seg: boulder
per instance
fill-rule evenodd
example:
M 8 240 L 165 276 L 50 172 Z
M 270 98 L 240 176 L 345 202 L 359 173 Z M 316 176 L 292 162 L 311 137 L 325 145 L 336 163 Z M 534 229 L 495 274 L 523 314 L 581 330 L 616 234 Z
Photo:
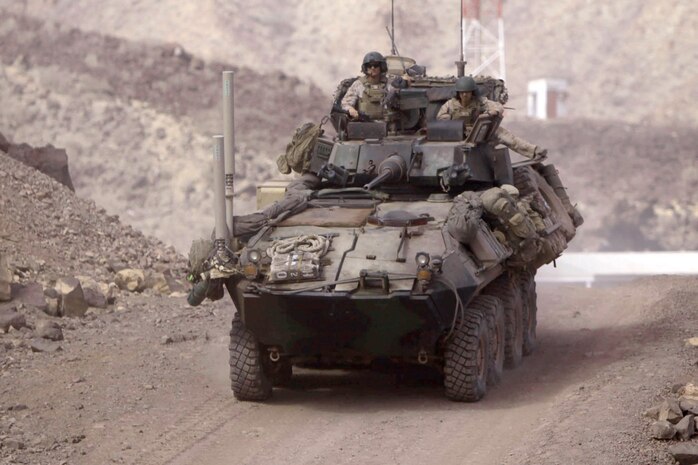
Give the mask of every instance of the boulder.
M 91 287 L 83 289 L 85 300 L 90 307 L 101 308 L 107 308 L 107 299 L 106 297 L 99 288 L 94 288 Z
M 26 319 L 24 315 L 16 311 L 16 308 L 11 309 L 0 312 L 0 328 L 4 333 L 8 332 L 10 327 L 14 328 L 15 330 L 19 330 L 24 327 L 26 327 Z
M 145 287 L 145 275 L 143 271 L 138 269 L 124 269 L 116 273 L 115 282 L 119 289 L 126 290 L 130 292 L 141 292 Z
M 12 284 L 12 299 L 36 308 L 42 311 L 46 311 L 48 308 L 48 304 L 45 298 L 43 286 L 40 284 L 32 281 L 31 283 L 23 284 L 16 283 Z
M 48 298 L 47 301 L 47 310 L 46 308 L 45 312 L 47 315 L 55 317 L 59 317 L 60 316 L 59 309 L 59 299 L 57 298 Z
M 679 404 L 677 400 L 673 399 L 665 399 L 660 406 L 658 418 L 659 421 L 667 421 L 673 424 L 678 423 L 683 417 L 683 413 Z
M 11 300 L 12 296 L 11 292 L 12 274 L 9 268 L 7 257 L 0 253 L 0 301 L 7 301 Z
M 146 277 L 145 287 L 151 289 L 157 293 L 163 295 L 169 295 L 171 292 L 168 281 L 163 273 L 157 272 L 153 272 L 148 274 L 147 279 Z
M 103 284 L 96 281 L 88 276 L 76 276 L 82 287 L 82 291 L 85 296 L 85 300 L 90 307 L 101 308 L 107 308 L 107 297 L 102 290 Z
M 0 134 L 0 151 L 7 153 L 11 144 L 5 137 L 1 132 Z
M 36 338 L 32 340 L 30 347 L 33 352 L 44 352 L 51 353 L 62 350 L 61 345 L 57 342 L 48 340 L 41 338 Z
M 698 386 L 692 383 L 687 383 L 679 392 L 679 394 L 686 398 L 698 399 Z
M 691 337 L 693 338 L 686 339 L 685 342 L 687 347 L 698 347 L 698 337 Z
M 698 464 L 698 444 L 692 443 L 686 443 L 682 444 L 674 444 L 669 447 L 669 452 L 677 462 L 681 465 L 693 465 Z
M 75 192 L 69 172 L 67 152 L 63 149 L 58 149 L 49 144 L 45 147 L 35 148 L 23 143 L 10 145 L 7 152 L 9 156 L 27 165 L 32 167 L 53 178 Z
M 681 409 L 684 413 L 689 413 L 694 415 L 698 415 L 698 399 L 681 397 L 679 400 L 679 404 Z
M 676 430 L 678 437 L 682 440 L 688 440 L 694 435 L 695 431 L 695 424 L 694 415 L 691 414 L 687 415 L 676 424 Z
M 673 424 L 672 424 L 667 421 L 661 420 L 653 423 L 650 427 L 650 433 L 653 438 L 665 440 L 672 439 L 676 433 L 676 429 Z
M 55 288 L 59 294 L 59 315 L 71 317 L 83 317 L 89 306 L 85 300 L 83 291 L 79 281 L 75 278 L 61 278 L 56 283 Z
M 100 283 L 100 289 L 105 296 L 108 304 L 110 305 L 115 303 L 116 300 L 119 293 L 119 287 L 113 282 L 108 284 Z
M 62 330 L 60 326 L 57 322 L 50 320 L 39 320 L 36 325 L 35 331 L 37 336 L 54 341 L 59 341 L 64 339 L 63 335 Z

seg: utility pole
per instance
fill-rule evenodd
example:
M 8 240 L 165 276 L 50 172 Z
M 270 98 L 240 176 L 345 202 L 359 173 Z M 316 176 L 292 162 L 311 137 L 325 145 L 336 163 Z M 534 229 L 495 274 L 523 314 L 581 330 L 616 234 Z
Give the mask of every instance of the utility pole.
M 504 36 L 504 25 L 502 16 L 503 0 L 461 0 L 461 10 L 462 25 L 461 30 L 462 48 L 465 52 L 465 60 L 472 66 L 470 75 L 485 74 L 506 80 Z

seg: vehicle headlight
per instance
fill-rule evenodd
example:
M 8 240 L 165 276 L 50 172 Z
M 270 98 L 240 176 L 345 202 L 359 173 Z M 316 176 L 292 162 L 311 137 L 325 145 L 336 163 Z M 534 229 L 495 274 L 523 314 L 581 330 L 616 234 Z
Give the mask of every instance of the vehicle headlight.
M 252 249 L 247 252 L 247 257 L 248 261 L 252 263 L 257 264 L 259 263 L 262 257 L 261 252 L 256 249 Z
M 415 257 L 416 264 L 420 267 L 425 267 L 429 264 L 430 260 L 430 255 L 424 252 L 418 252 Z

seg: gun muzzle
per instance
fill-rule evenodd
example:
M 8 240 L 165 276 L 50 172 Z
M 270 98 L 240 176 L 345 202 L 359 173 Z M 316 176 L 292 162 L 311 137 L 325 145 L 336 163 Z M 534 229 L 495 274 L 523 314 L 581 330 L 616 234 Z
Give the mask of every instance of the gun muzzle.
M 379 185 L 385 182 L 396 182 L 400 180 L 404 177 L 407 170 L 407 165 L 404 159 L 400 155 L 394 154 L 385 159 L 379 166 L 378 171 L 379 172 L 378 176 L 362 187 L 365 190 L 370 190 Z

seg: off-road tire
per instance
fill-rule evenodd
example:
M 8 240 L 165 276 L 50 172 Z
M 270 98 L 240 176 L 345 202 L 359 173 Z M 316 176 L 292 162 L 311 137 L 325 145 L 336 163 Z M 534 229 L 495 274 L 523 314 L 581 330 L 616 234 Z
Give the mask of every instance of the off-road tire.
M 444 352 L 444 379 L 445 395 L 450 399 L 455 401 L 472 402 L 478 401 L 486 394 L 489 362 L 489 330 L 485 314 L 480 310 L 468 307 L 463 322 L 452 333 L 446 344 Z
M 528 271 L 523 271 L 517 274 L 517 281 L 523 305 L 524 324 L 523 353 L 526 356 L 533 353 L 537 345 L 537 298 L 535 278 L 535 274 Z
M 490 343 L 490 352 L 487 385 L 490 387 L 494 386 L 500 382 L 503 374 L 505 358 L 506 323 L 502 301 L 496 297 L 488 295 L 479 295 L 472 300 L 469 306 L 480 310 L 484 313 L 487 319 Z
M 483 294 L 493 296 L 499 298 L 502 302 L 505 320 L 505 355 L 504 366 L 507 368 L 515 368 L 521 365 L 523 357 L 523 335 L 524 331 L 523 308 L 520 294 L 514 286 L 514 284 L 508 274 L 503 274 L 490 283 L 483 291 Z
M 243 401 L 262 401 L 268 399 L 272 393 L 272 384 L 264 370 L 261 358 L 260 347 L 254 335 L 247 329 L 237 315 L 232 322 L 229 351 L 230 355 L 230 370 L 231 386 L 236 398 Z

